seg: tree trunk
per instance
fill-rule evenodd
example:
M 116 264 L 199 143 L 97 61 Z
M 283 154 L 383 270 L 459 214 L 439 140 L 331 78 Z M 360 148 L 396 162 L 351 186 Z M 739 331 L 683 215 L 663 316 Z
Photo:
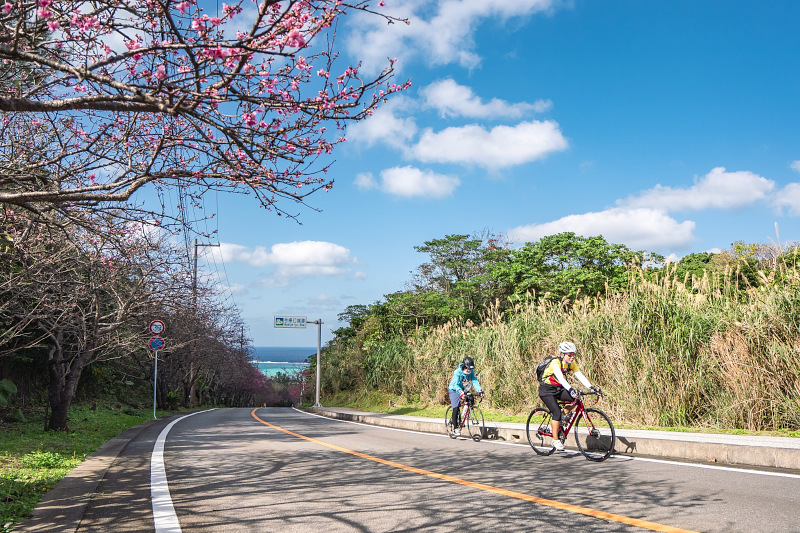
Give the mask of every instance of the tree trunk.
M 94 353 L 93 347 L 88 347 L 80 352 L 77 358 L 65 357 L 59 343 L 51 349 L 49 356 L 50 377 L 49 392 L 49 403 L 51 411 L 51 415 L 45 429 L 55 431 L 68 431 L 68 414 L 82 371 Z

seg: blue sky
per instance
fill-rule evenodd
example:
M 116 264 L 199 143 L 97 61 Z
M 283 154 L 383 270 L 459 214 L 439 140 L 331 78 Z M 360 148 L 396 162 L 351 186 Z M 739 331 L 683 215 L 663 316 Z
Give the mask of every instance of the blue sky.
M 302 225 L 260 209 L 251 197 L 219 196 L 216 201 L 219 248 L 204 248 L 200 268 L 216 278 L 240 309 L 256 346 L 316 346 L 316 326 L 301 330 L 275 329 L 274 315 L 322 319 L 322 342 L 326 342 L 340 325 L 335 319 L 348 305 L 373 303 L 406 286 L 417 266 L 427 259 L 413 247 L 449 234 L 503 233 L 518 245 L 567 230 L 586 236 L 602 234 L 607 241 L 672 256 L 729 248 L 734 241 L 766 243 L 797 241 L 800 221 L 800 2 L 704 1 L 386 0 L 388 12 L 410 19 L 409 26 L 349 15 L 338 30 L 339 43 L 349 61 L 363 60 L 362 73 L 373 73 L 390 58 L 397 58 L 398 81 L 411 78 L 414 84 L 367 120 L 348 128 L 348 141 L 333 154 L 334 189 L 311 196 L 309 203 L 322 212 L 298 208 Z

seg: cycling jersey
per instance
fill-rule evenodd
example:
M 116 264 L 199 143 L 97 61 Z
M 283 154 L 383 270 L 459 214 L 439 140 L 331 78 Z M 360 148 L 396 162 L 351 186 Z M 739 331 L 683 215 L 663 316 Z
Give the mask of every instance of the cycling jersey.
M 579 372 L 579 368 L 576 362 L 568 363 L 563 359 L 559 358 L 554 358 L 548 365 L 542 374 L 542 384 L 549 384 L 557 387 L 562 385 L 556 377 L 555 372 L 559 365 L 560 364 L 562 374 L 566 377 L 570 372 L 576 373 Z

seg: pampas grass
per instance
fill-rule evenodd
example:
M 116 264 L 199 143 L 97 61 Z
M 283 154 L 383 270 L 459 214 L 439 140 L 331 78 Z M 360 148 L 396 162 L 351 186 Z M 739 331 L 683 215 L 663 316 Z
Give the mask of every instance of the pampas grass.
M 447 402 L 446 388 L 454 369 L 467 354 L 475 359 L 478 375 L 492 407 L 512 413 L 525 413 L 538 404 L 535 364 L 556 352 L 557 343 L 567 339 L 578 345 L 578 363 L 589 379 L 607 393 L 602 408 L 616 421 L 640 425 L 710 427 L 755 430 L 800 430 L 800 278 L 796 267 L 781 266 L 771 278 L 764 277 L 758 287 L 741 287 L 734 271 L 711 277 L 677 279 L 668 264 L 657 276 L 642 270 L 633 275 L 628 292 L 553 304 L 531 298 L 503 314 L 497 305 L 486 310 L 481 324 L 451 323 L 433 330 L 417 331 L 406 338 L 342 347 L 326 352 L 326 360 L 334 362 L 324 385 L 335 393 L 344 384 L 401 394 L 423 405 L 439 405 Z M 352 374 L 347 380 L 335 373 L 347 367 Z

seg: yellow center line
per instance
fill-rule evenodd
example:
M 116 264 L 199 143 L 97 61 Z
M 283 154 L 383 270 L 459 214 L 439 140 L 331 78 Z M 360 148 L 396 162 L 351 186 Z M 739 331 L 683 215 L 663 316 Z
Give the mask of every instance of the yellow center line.
M 655 531 L 667 533 L 696 533 L 692 531 L 638 519 L 538 497 L 514 491 L 499 488 L 484 484 L 461 479 L 448 475 L 429 471 L 362 453 L 299 434 L 272 424 L 258 417 L 256 413 L 257 409 L 253 409 L 251 413 L 254 419 L 263 424 L 277 430 L 304 440 L 339 451 L 382 464 L 426 476 L 513 498 L 593 517 L 621 523 Z

